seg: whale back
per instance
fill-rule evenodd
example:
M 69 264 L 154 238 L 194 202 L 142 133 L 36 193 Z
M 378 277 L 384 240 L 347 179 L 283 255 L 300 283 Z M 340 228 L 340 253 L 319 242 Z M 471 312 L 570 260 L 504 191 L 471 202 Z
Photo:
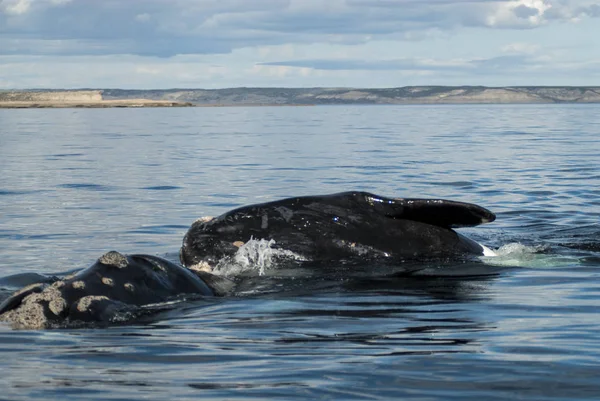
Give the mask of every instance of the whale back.
M 17 328 L 30 328 L 61 327 L 66 324 L 78 322 L 112 323 L 127 320 L 150 313 L 155 310 L 147 306 L 177 300 L 182 297 L 217 296 L 225 295 L 233 288 L 234 282 L 223 277 L 217 277 L 205 272 L 198 273 L 159 257 L 141 254 L 125 255 L 115 251 L 110 251 L 101 256 L 93 265 L 74 274 L 60 279 L 34 283 L 19 290 L 0 304 L 0 320 L 9 321 Z
M 399 198 L 387 198 L 370 193 L 354 191 L 327 195 L 295 197 L 237 208 L 212 219 L 200 219 L 193 223 L 184 238 L 180 254 L 181 261 L 186 267 L 206 264 L 213 266 L 220 260 L 236 253 L 240 245 L 252 239 L 273 239 L 276 247 L 290 251 L 312 260 L 337 259 L 355 255 L 379 255 L 406 258 L 467 254 L 482 254 L 482 247 L 475 247 L 451 229 L 458 227 L 469 227 L 493 221 L 496 216 L 487 209 L 473 204 L 439 199 Z

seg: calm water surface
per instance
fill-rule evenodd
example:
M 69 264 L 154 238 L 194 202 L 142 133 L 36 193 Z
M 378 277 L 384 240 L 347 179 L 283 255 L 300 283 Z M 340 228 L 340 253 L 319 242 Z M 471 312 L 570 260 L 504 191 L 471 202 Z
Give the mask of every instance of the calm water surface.
M 498 213 L 493 224 L 461 231 L 474 239 L 500 250 L 501 256 L 491 261 L 426 266 L 423 276 L 410 278 L 390 277 L 390 272 L 374 265 L 355 270 L 333 265 L 322 271 L 278 271 L 276 265 L 242 282 L 237 296 L 188 303 L 150 321 L 102 329 L 16 331 L 0 323 L 0 399 L 58 398 L 63 399 L 279 399 L 560 400 L 598 400 L 600 394 L 600 105 L 407 106 L 58 110 L 0 110 L 0 278 L 23 272 L 52 273 L 86 267 L 107 250 L 175 257 L 184 234 L 192 221 L 201 216 L 219 214 L 236 206 L 291 196 L 359 189 L 390 196 L 450 198 L 480 204 Z M 0 299 L 18 284 L 0 280 Z

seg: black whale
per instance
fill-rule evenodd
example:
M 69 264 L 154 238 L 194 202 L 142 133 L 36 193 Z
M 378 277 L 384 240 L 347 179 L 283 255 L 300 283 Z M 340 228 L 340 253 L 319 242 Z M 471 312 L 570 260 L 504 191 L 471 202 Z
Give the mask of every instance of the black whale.
M 470 254 L 483 254 L 483 248 L 475 242 L 453 231 L 454 227 L 473 226 L 495 220 L 494 213 L 473 204 L 431 199 L 391 199 L 363 192 L 347 192 L 331 195 L 298 197 L 238 208 L 209 221 L 195 221 L 185 236 L 180 254 L 181 260 L 189 269 L 161 258 L 149 255 L 125 255 L 112 251 L 102 256 L 91 266 L 69 277 L 38 280 L 16 292 L 0 304 L 0 320 L 8 321 L 16 328 L 38 328 L 61 327 L 83 323 L 111 323 L 129 320 L 144 315 L 150 305 L 178 299 L 183 295 L 202 296 L 218 296 L 230 293 L 235 285 L 231 280 L 198 269 L 214 267 L 218 262 L 234 255 L 242 244 L 252 239 L 267 239 L 276 241 L 275 246 L 297 253 L 310 260 L 319 261 L 354 258 L 382 258 L 393 261 L 437 257 L 445 258 Z
M 149 255 L 125 255 L 112 251 L 103 255 L 90 267 L 63 279 L 50 279 L 24 287 L 0 304 L 0 320 L 8 321 L 16 328 L 41 328 L 60 327 L 81 323 L 110 323 L 129 320 L 149 311 L 140 307 L 172 300 L 186 294 L 197 296 L 217 296 L 226 294 L 234 285 L 230 280 L 204 272 L 195 272 L 164 259 Z
M 474 226 L 495 220 L 495 215 L 487 209 L 472 204 L 438 199 L 400 199 L 388 198 L 365 192 L 345 192 L 330 195 L 297 197 L 242 207 L 228 212 L 214 219 L 201 219 L 193 223 L 184 238 L 180 254 L 181 263 L 187 266 L 203 267 L 208 270 L 222 260 L 235 254 L 240 245 L 252 239 L 271 239 L 275 241 L 275 247 L 288 250 L 314 261 L 346 259 L 371 257 L 395 260 L 449 257 L 471 254 L 483 255 L 483 248 L 475 242 L 455 232 L 452 228 Z

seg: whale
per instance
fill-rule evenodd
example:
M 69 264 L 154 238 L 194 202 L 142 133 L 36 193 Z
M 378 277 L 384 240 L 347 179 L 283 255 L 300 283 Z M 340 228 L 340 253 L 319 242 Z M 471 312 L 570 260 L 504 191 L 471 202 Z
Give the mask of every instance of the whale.
M 184 297 L 210 297 L 227 295 L 234 286 L 234 281 L 202 271 L 196 272 L 157 256 L 138 254 L 126 255 L 113 250 L 101 256 L 95 263 L 87 268 L 63 278 L 53 277 L 39 278 L 33 283 L 18 290 L 0 304 L 0 321 L 8 321 L 14 328 L 31 329 L 51 328 L 92 324 L 103 324 L 123 322 L 154 312 L 148 306 L 180 300 Z
M 494 255 L 492 250 L 456 232 L 455 228 L 476 226 L 494 221 L 496 217 L 490 210 L 474 204 L 442 199 L 402 198 L 390 198 L 367 192 L 352 191 L 325 195 L 293 197 L 240 207 L 214 218 L 206 217 L 195 220 L 185 235 L 180 250 L 180 260 L 183 265 L 197 270 L 212 271 L 219 262 L 232 257 L 240 247 L 252 240 L 271 240 L 274 248 L 289 251 L 301 256 L 302 260 L 319 261 L 356 260 L 378 259 L 396 263 L 401 261 L 442 258 L 457 258 L 469 255 Z
M 490 249 L 456 232 L 455 228 L 470 227 L 494 221 L 496 216 L 490 211 L 474 204 L 441 199 L 389 198 L 366 192 L 353 191 L 326 195 L 294 197 L 240 207 L 213 218 L 201 218 L 192 223 L 185 235 L 179 253 L 181 265 L 153 255 L 120 253 L 116 251 L 106 252 L 90 266 L 65 277 L 23 273 L 12 281 L 20 283 L 30 279 L 29 284 L 14 293 L 0 303 L 0 321 L 10 322 L 14 328 L 34 329 L 98 325 L 126 322 L 155 312 L 165 305 L 187 299 L 231 295 L 235 289 L 236 282 L 213 271 L 219 263 L 230 260 L 246 244 L 254 240 L 265 240 L 276 249 L 283 249 L 282 255 L 294 254 L 309 262 L 354 261 L 388 261 L 394 263 L 442 258 L 446 260 L 494 253 Z

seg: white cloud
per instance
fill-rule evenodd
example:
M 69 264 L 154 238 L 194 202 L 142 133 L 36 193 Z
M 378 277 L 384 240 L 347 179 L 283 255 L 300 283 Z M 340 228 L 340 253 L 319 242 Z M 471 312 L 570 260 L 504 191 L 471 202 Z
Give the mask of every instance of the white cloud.
M 0 11 L 1 11 L 9 15 L 20 15 L 28 12 L 31 6 L 31 0 L 0 0 Z
M 68 4 L 74 0 L 0 0 L 0 13 L 4 13 L 10 15 L 22 15 L 32 11 L 35 7 L 42 8 L 49 6 L 62 6 Z
M 466 27 L 491 27 L 497 29 L 534 28 L 557 21 L 577 22 L 584 18 L 600 17 L 600 1 L 594 2 L 583 0 L 430 0 L 426 1 L 406 0 L 383 1 L 369 0 L 255 0 L 251 1 L 231 0 L 175 0 L 168 2 L 152 0 L 121 1 L 113 0 L 92 1 L 44 0 L 0 0 L 5 13 L 21 16 L 0 33 L 0 41 L 9 37 L 14 39 L 45 40 L 102 41 L 105 45 L 96 49 L 94 54 L 135 54 L 168 57 L 178 54 L 208 54 L 227 53 L 237 48 L 283 44 L 334 43 L 351 45 L 386 39 L 405 40 L 427 40 L 442 33 L 450 34 Z M 34 54 L 38 52 L 48 53 L 41 45 L 40 49 L 23 47 L 15 52 Z M 146 23 L 132 26 L 131 20 Z M 78 54 L 56 52 L 57 56 Z
M 546 23 L 545 12 L 552 8 L 552 4 L 547 0 L 517 0 L 505 2 L 495 4 L 493 12 L 488 15 L 486 20 L 488 25 L 494 27 L 505 27 L 522 28 L 533 27 Z
M 150 20 L 151 18 L 150 14 L 146 13 L 140 13 L 142 14 L 138 14 L 135 16 L 135 20 L 139 22 L 146 22 Z
M 187 86 L 206 87 L 242 86 L 313 86 L 317 85 L 390 86 L 417 84 L 513 84 L 515 80 L 550 80 L 552 73 L 556 84 L 598 77 L 590 68 L 600 57 L 595 37 L 600 36 L 596 18 L 600 17 L 600 0 L 208 0 L 101 0 L 0 0 L 0 86 L 98 87 L 102 86 L 151 87 Z M 578 65 L 588 65 L 577 78 L 571 72 Z M 539 70 L 539 77 L 518 73 Z
M 515 43 L 511 43 L 506 45 L 501 48 L 502 52 L 508 53 L 527 54 L 534 54 L 540 50 L 540 46 L 536 44 L 530 43 L 519 42 Z

